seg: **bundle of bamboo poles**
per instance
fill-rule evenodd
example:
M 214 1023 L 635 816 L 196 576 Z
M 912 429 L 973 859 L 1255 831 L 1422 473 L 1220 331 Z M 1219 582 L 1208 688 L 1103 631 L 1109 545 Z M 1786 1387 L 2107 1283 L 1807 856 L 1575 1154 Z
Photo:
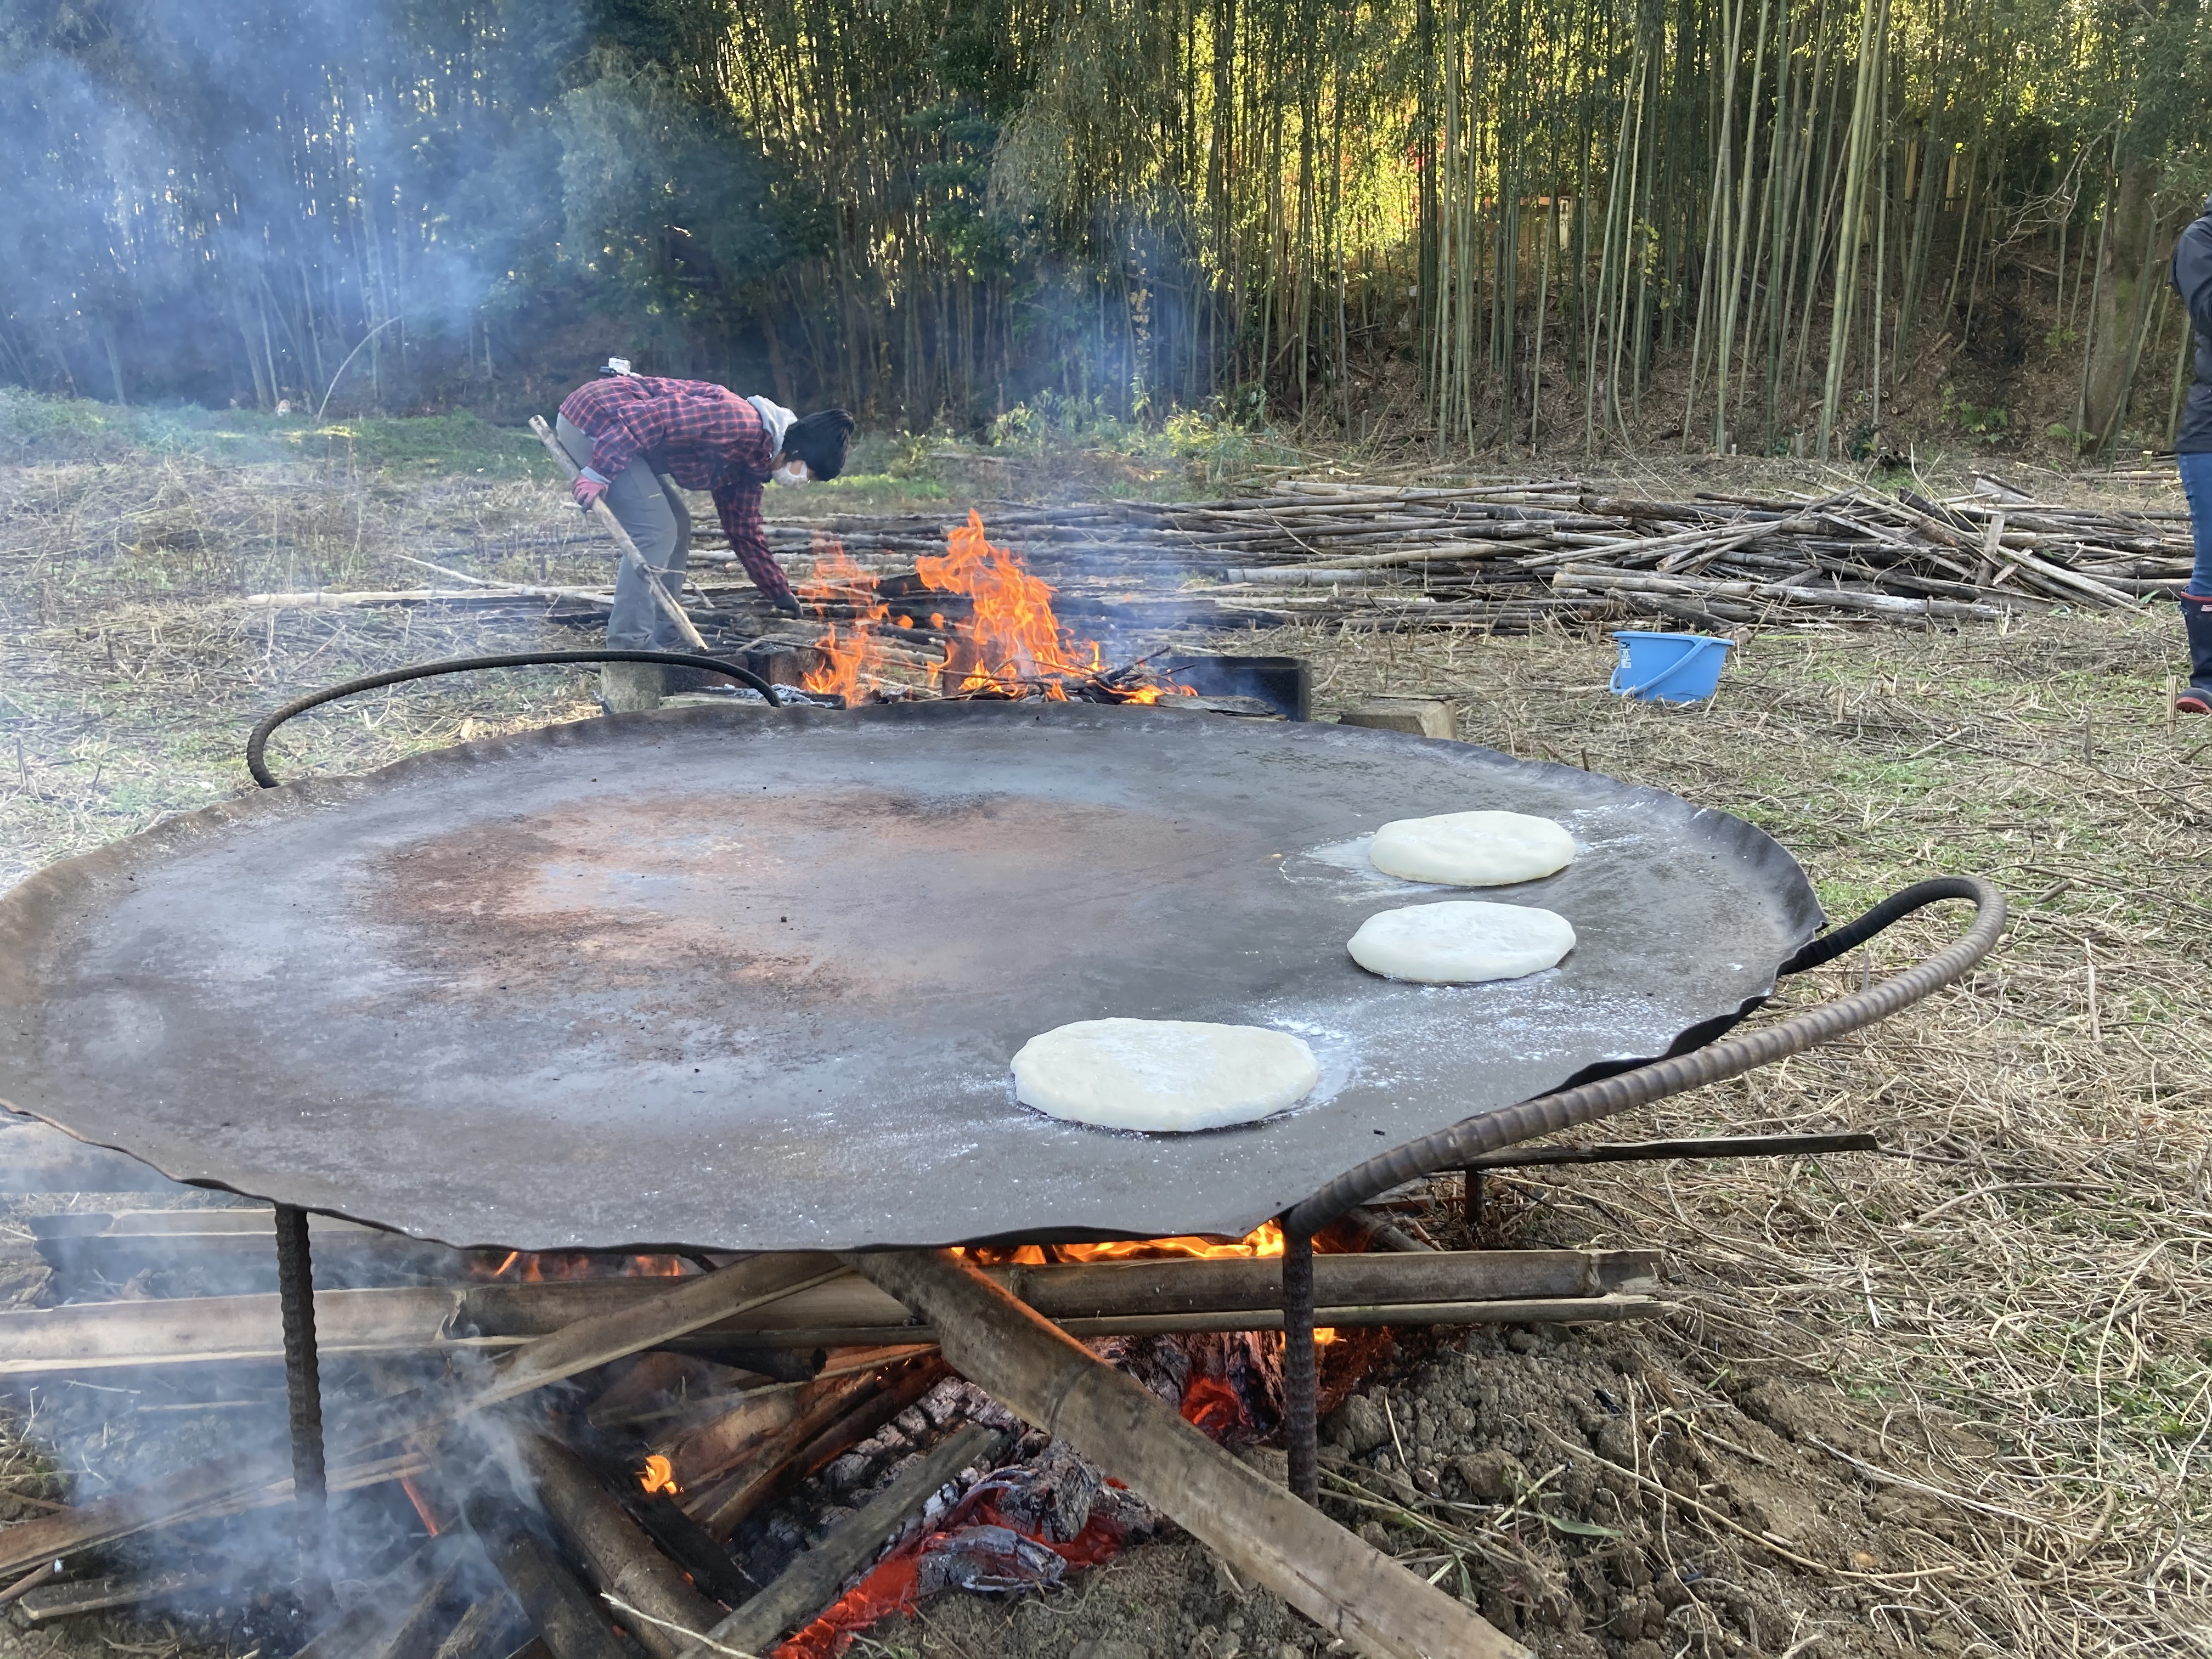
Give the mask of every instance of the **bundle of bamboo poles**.
M 1517 633 L 1548 617 L 1590 623 L 1642 614 L 1720 626 L 1780 617 L 1929 625 L 2056 608 L 2131 609 L 2184 586 L 2191 556 L 2186 513 L 2087 507 L 2036 501 L 1992 480 L 1944 500 L 1861 486 L 1765 497 L 1702 493 L 1686 500 L 1636 500 L 1580 477 L 1443 488 L 1286 480 L 1263 495 L 1185 503 L 1131 501 L 995 508 L 986 514 L 989 532 L 1055 587 L 1057 610 L 1067 623 L 1268 624 L 1296 618 L 1395 629 L 1468 624 Z M 770 527 L 778 556 L 800 561 L 830 538 L 866 568 L 892 571 L 945 547 L 945 530 L 934 518 L 854 516 Z
M 1768 496 L 1701 493 L 1688 500 L 1636 500 L 1579 477 L 1431 488 L 1291 479 L 1259 495 L 1181 503 L 1127 501 L 990 507 L 987 531 L 1052 586 L 1059 618 L 1079 634 L 1111 635 L 1138 628 L 1271 626 L 1297 619 L 1395 630 L 1456 625 L 1520 633 L 1548 619 L 1589 624 L 1644 616 L 1725 626 L 1786 618 L 1933 625 L 2054 608 L 2132 609 L 2183 586 L 2191 562 L 2186 514 L 2045 503 L 1986 479 L 1974 491 L 1942 500 L 1863 486 Z M 893 575 L 946 550 L 946 514 L 771 521 L 769 547 L 801 580 L 834 543 L 842 558 L 875 575 Z M 270 605 L 547 599 L 581 621 L 602 613 L 606 593 L 484 584 L 479 595 L 444 589 L 361 595 L 259 594 L 247 603 Z M 724 574 L 735 562 L 702 524 L 692 585 L 701 624 L 754 621 L 750 587 Z M 854 613 L 834 599 L 816 607 L 831 624 Z

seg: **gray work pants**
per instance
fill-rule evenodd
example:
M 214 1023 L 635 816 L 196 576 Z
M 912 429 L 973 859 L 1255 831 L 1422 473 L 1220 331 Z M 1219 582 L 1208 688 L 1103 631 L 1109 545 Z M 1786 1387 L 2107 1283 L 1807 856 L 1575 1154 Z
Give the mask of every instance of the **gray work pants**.
M 692 532 L 689 512 L 673 484 L 658 476 L 646 458 L 641 457 L 613 479 L 604 498 L 648 566 L 660 574 L 663 586 L 672 598 L 679 598 Z M 624 559 L 617 575 L 607 632 L 607 646 L 618 649 L 690 650 L 672 620 L 653 597 L 643 577 Z M 563 447 L 580 466 L 587 464 L 592 440 L 563 416 L 557 419 L 556 434 Z

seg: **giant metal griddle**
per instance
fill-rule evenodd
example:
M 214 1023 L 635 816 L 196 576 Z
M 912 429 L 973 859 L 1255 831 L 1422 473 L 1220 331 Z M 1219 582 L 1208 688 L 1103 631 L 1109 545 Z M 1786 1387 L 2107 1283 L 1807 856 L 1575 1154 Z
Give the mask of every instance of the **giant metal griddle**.
M 1243 1233 L 1374 1154 L 1474 1115 L 1709 1039 L 1760 1000 L 1822 918 L 1803 872 L 1767 835 L 1654 789 L 1472 746 L 1355 728 L 1033 702 L 772 711 L 708 708 L 584 722 L 426 755 L 364 776 L 306 781 L 198 812 L 36 875 L 0 899 L 0 1099 L 94 1143 L 124 1149 L 173 1177 L 457 1243 L 520 1248 L 836 1249 L 980 1240 Z M 1555 877 L 1471 896 L 1552 908 L 1572 921 L 1580 944 L 1559 968 L 1521 980 L 1464 988 L 1391 983 L 1356 967 L 1344 942 L 1376 910 L 1468 894 L 1384 878 L 1364 858 L 1365 839 L 1386 819 L 1480 807 L 1536 813 L 1567 825 L 1579 854 Z M 1031 1035 L 1105 1015 L 1259 1024 L 1304 1036 L 1324 1073 L 1307 1103 L 1260 1124 L 1175 1137 L 1109 1132 L 1051 1120 L 1015 1102 L 1008 1060 Z

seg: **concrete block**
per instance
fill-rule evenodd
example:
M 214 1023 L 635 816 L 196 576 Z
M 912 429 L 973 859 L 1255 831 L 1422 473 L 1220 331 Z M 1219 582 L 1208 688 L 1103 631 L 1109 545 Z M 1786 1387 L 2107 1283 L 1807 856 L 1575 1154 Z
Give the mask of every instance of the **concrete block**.
M 1434 738 L 1451 739 L 1456 737 L 1455 716 L 1452 707 L 1443 700 L 1406 697 L 1380 697 L 1369 700 L 1340 715 L 1340 724 L 1404 732 Z

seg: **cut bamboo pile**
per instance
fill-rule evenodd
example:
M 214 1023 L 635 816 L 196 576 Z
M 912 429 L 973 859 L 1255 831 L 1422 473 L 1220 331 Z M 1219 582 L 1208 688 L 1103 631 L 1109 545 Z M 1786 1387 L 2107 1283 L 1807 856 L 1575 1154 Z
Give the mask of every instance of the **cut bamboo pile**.
M 1932 626 L 2053 609 L 2135 609 L 2182 587 L 2191 566 L 2187 514 L 2039 502 L 1992 480 L 1946 500 L 1863 486 L 1767 497 L 1705 494 L 1678 501 L 1631 499 L 1597 482 L 1572 477 L 1443 489 L 1285 480 L 1265 494 L 1186 503 L 1118 501 L 986 508 L 987 530 L 1054 587 L 1058 617 L 1078 635 L 1110 637 L 1139 628 L 1273 626 L 1297 620 L 1396 630 L 1453 626 L 1517 634 L 1550 620 L 1588 624 L 1645 617 L 1721 627 L 1780 620 Z M 801 582 L 833 542 L 850 562 L 877 576 L 911 572 L 916 557 L 944 554 L 949 513 L 925 515 L 851 515 L 768 524 L 770 548 Z M 529 603 L 582 623 L 604 617 L 607 591 L 485 582 L 479 591 L 424 588 L 368 593 L 250 595 L 246 604 L 278 608 L 428 602 L 493 607 Z M 757 632 L 771 620 L 704 521 L 696 530 L 689 613 L 705 629 Z M 853 607 L 833 601 L 819 608 L 826 622 L 847 620 Z

